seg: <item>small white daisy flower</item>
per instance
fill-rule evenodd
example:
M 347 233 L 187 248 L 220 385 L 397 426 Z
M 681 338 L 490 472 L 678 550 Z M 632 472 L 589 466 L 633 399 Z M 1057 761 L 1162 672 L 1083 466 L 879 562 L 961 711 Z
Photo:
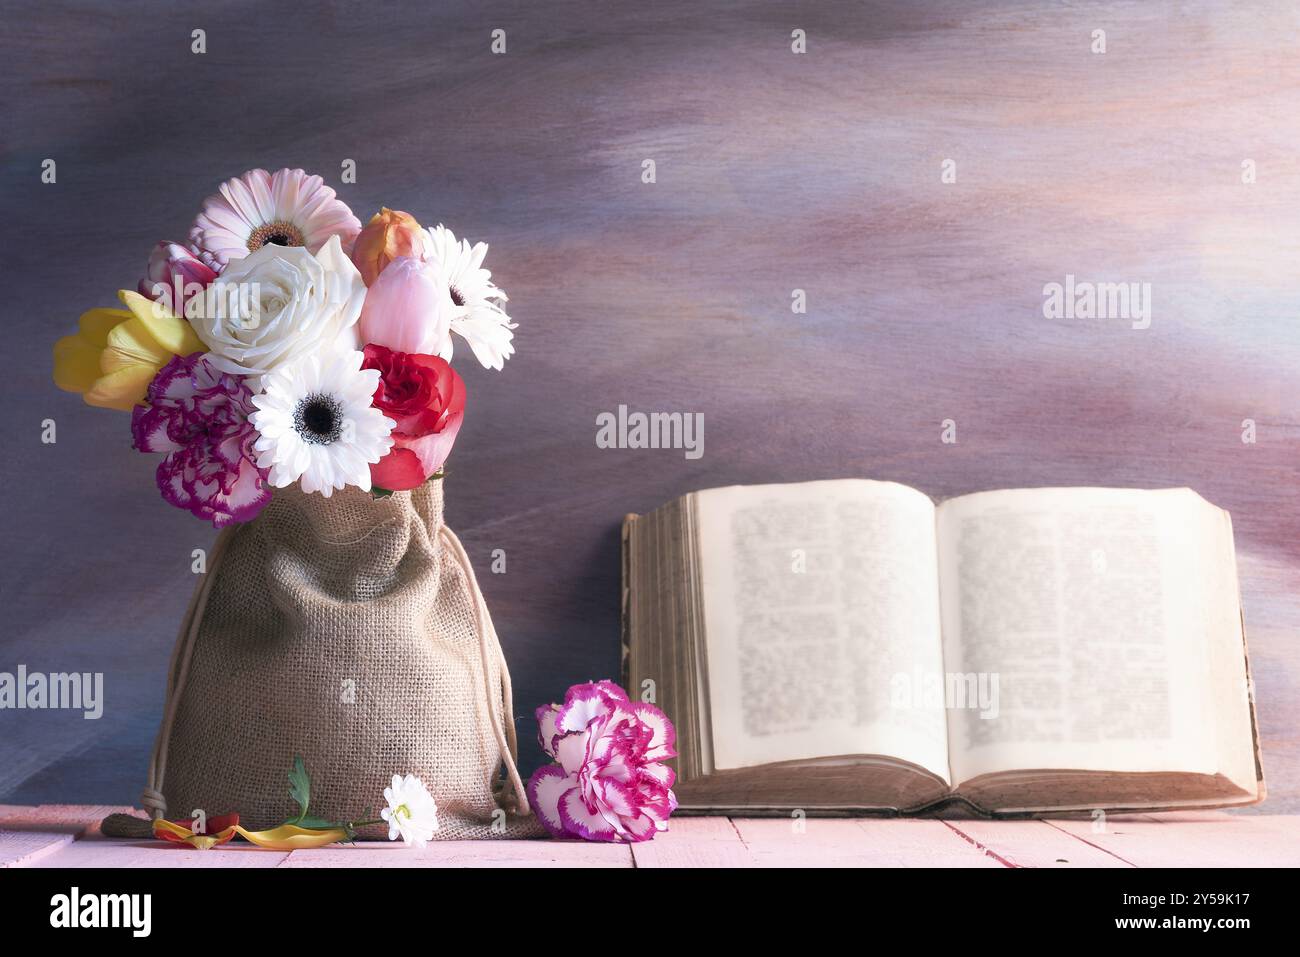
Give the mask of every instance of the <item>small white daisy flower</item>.
M 389 841 L 395 840 L 400 836 L 406 844 L 423 848 L 439 828 L 436 803 L 421 780 L 413 774 L 407 774 L 404 778 L 393 774 L 391 787 L 384 789 L 384 796 L 389 806 L 381 811 L 381 817 L 389 826 Z
M 491 272 L 481 267 L 489 246 L 483 242 L 472 245 L 466 240 L 458 241 L 453 233 L 441 225 L 427 230 L 427 240 L 424 244 L 424 260 L 435 267 L 438 278 L 448 287 L 454 308 L 450 329 L 467 341 L 476 357 L 484 367 L 499 370 L 514 352 L 512 329 L 516 328 L 502 306 L 508 299 L 507 295 L 491 281 Z M 451 360 L 451 346 L 448 337 L 442 358 Z
M 379 370 L 361 370 L 364 354 L 352 350 L 314 354 L 279 367 L 262 378 L 263 392 L 250 400 L 259 409 L 249 417 L 259 436 L 254 444 L 258 467 L 269 469 L 269 483 L 278 488 L 300 481 L 304 492 L 319 492 L 326 497 L 350 484 L 369 492 L 371 488 L 370 466 L 379 462 L 392 446 L 391 432 L 396 423 L 371 405 L 380 375 Z

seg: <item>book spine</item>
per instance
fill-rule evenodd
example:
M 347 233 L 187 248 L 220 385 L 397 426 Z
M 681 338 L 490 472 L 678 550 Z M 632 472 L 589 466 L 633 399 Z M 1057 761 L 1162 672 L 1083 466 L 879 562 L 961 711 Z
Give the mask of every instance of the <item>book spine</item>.
M 621 532 L 621 589 L 620 622 L 621 646 L 620 662 L 621 682 L 624 688 L 631 688 L 631 647 L 632 641 L 631 628 L 632 556 L 632 538 L 635 526 L 640 516 L 630 512 L 624 519 Z

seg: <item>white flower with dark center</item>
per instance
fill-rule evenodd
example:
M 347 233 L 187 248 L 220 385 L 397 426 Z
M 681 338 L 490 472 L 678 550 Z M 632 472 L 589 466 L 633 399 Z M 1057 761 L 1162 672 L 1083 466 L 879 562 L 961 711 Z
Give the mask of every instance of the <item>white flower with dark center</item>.
M 458 241 L 453 233 L 441 225 L 428 229 L 423 258 L 426 262 L 434 266 L 438 277 L 448 287 L 454 308 L 450 329 L 467 341 L 476 357 L 484 367 L 500 370 L 515 350 L 512 342 L 515 325 L 502 307 L 508 296 L 492 282 L 490 271 L 481 267 L 489 246 L 483 242 L 472 245 L 466 240 Z M 448 337 L 442 357 L 451 360 L 451 345 Z
M 263 392 L 250 400 L 257 409 L 248 419 L 259 434 L 254 446 L 258 466 L 269 470 L 268 480 L 275 487 L 285 487 L 299 480 L 304 492 L 319 492 L 326 497 L 350 484 L 369 492 L 371 488 L 370 466 L 380 461 L 394 443 L 390 433 L 396 423 L 370 404 L 381 376 L 378 370 L 361 370 L 364 354 L 350 350 L 312 355 L 281 366 L 262 378 Z
M 389 841 L 395 840 L 400 836 L 407 845 L 422 847 L 433 837 L 439 826 L 436 803 L 421 780 L 413 774 L 407 774 L 404 778 L 393 774 L 391 787 L 385 789 L 383 794 L 389 806 L 381 810 L 381 817 L 389 826 Z

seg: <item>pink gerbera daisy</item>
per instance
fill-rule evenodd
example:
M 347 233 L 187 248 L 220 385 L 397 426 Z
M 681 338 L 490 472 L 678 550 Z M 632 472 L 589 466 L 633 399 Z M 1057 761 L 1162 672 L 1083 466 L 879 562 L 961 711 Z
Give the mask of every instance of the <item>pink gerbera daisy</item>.
M 271 174 L 262 169 L 251 170 L 222 184 L 218 192 L 206 200 L 190 232 L 190 240 L 205 261 L 218 269 L 233 260 L 240 259 L 268 244 L 305 247 L 314 255 L 334 234 L 339 236 L 346 252 L 361 229 L 359 221 L 320 176 L 307 174 L 301 169 L 286 169 Z

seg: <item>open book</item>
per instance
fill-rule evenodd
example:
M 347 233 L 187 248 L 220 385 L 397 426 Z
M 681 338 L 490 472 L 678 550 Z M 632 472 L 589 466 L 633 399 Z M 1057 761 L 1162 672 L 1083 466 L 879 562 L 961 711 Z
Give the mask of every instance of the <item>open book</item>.
M 908 812 L 957 798 L 986 813 L 1105 809 L 1165 809 L 1254 803 L 1264 797 L 1229 515 L 1188 489 L 1145 490 L 1057 488 L 981 492 L 935 504 L 919 491 L 894 483 L 839 479 L 791 485 L 737 486 L 694 492 L 624 524 L 625 675 L 631 695 L 652 695 L 678 728 L 677 793 L 683 808 L 735 811 L 893 809 Z

